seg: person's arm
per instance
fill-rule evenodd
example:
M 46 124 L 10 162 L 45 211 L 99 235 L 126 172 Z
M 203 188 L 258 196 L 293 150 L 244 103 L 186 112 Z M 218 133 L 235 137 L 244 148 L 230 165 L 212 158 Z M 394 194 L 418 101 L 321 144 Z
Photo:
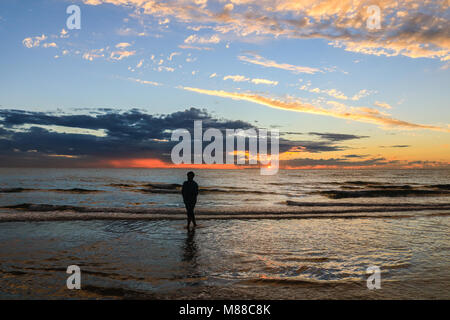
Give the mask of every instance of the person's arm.
M 182 190 L 181 191 L 183 198 L 185 198 L 186 188 L 186 183 L 184 182 L 182 186 Z
M 198 185 L 199 184 L 195 183 L 195 196 L 198 196 L 199 190 L 198 191 L 199 187 L 198 189 Z

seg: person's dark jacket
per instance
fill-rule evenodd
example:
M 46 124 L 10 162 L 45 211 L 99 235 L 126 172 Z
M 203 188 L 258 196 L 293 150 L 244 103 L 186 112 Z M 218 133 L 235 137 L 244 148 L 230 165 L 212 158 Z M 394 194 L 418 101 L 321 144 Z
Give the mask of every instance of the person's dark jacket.
M 184 203 L 195 204 L 197 200 L 198 190 L 198 186 L 196 182 L 194 181 L 185 181 L 183 184 L 182 188 L 182 192 L 183 198 Z

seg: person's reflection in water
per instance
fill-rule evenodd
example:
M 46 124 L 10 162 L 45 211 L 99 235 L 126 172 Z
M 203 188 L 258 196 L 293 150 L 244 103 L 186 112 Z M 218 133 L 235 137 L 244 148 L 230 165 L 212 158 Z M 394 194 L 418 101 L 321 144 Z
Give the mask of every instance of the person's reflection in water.
M 185 241 L 184 247 L 183 258 L 182 260 L 188 262 L 192 262 L 192 266 L 196 266 L 197 250 L 197 246 L 195 242 L 195 229 L 188 229 L 187 233 L 187 237 Z
M 198 270 L 198 265 L 197 261 L 198 255 L 198 250 L 197 245 L 195 241 L 195 229 L 187 230 L 187 235 L 186 239 L 184 243 L 183 250 L 182 261 L 184 262 L 185 268 L 184 273 L 185 271 L 185 278 L 193 280 L 193 279 L 202 277 Z M 187 284 L 192 285 L 197 285 L 198 283 L 197 281 L 191 282 L 193 281 L 188 281 Z

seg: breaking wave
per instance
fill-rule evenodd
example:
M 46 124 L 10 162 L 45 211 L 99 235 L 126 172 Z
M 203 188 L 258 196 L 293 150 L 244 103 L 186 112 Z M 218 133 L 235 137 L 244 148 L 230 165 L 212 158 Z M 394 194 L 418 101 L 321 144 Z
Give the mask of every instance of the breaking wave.
M 336 182 L 335 184 L 342 188 L 338 190 L 334 189 L 330 190 L 320 190 L 311 192 L 311 194 L 317 194 L 332 199 L 358 198 L 397 197 L 433 197 L 450 196 L 450 184 L 444 184 L 424 185 L 409 183 L 411 184 L 395 184 L 367 181 L 360 181 L 356 181 Z
M 28 188 L 24 188 L 18 187 L 20 188 L 0 188 L 0 193 L 11 193 L 32 192 L 51 192 L 66 193 L 81 194 L 94 193 L 103 192 L 103 190 L 92 190 L 80 188 L 62 189 L 44 189 Z
M 314 203 L 287 201 L 287 206 L 283 208 L 253 208 L 249 209 L 243 208 L 217 208 L 211 209 L 199 208 L 196 212 L 197 219 L 284 219 L 343 218 L 347 219 L 356 218 L 390 218 L 395 219 L 422 216 L 450 216 L 450 204 L 429 204 L 397 203 L 393 204 L 385 203 Z M 11 221 L 36 221 L 59 220 L 174 220 L 185 219 L 185 208 L 153 207 L 149 208 L 135 207 L 114 208 L 98 207 L 88 207 L 63 205 L 22 203 L 17 205 L 3 206 L 0 212 L 0 222 Z
M 317 194 L 333 199 L 356 198 L 364 198 L 387 197 L 408 197 L 412 196 L 416 197 L 435 196 L 450 196 L 450 191 L 446 190 L 434 189 L 436 190 L 428 189 L 416 189 L 409 186 L 405 188 L 398 187 L 394 187 L 381 189 L 369 190 L 355 190 L 351 191 L 339 190 L 332 190 L 316 191 L 312 194 Z

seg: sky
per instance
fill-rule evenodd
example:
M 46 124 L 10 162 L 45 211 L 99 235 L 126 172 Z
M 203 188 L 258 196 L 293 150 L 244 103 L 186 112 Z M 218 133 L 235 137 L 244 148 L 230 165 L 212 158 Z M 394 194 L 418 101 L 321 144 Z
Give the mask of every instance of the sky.
M 0 166 L 87 167 L 170 167 L 171 130 L 193 127 L 193 120 L 202 120 L 208 128 L 280 129 L 280 166 L 286 168 L 421 168 L 450 166 L 450 30 L 448 1 L 435 0 L 371 1 L 345 0 L 184 0 L 164 1 L 142 0 L 1 0 L 0 6 Z M 67 22 L 72 12 L 65 11 L 71 4 L 80 7 L 80 29 L 70 29 Z M 379 8 L 379 17 L 371 6 Z

